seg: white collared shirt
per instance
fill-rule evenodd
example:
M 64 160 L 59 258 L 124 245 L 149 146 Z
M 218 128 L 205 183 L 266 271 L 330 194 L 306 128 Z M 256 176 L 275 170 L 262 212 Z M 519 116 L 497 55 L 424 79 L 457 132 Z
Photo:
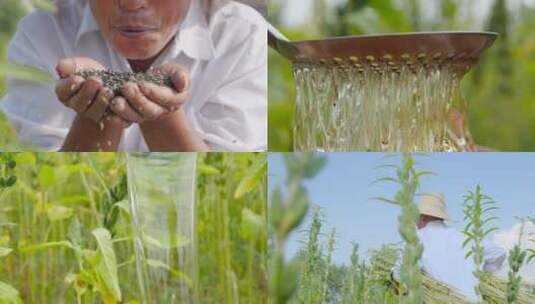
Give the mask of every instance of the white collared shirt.
M 267 37 L 266 23 L 262 16 L 250 7 L 236 2 L 230 2 L 219 9 L 208 18 L 198 0 L 193 0 L 179 32 L 169 47 L 156 61 L 153 66 L 168 62 L 178 63 L 190 72 L 189 98 L 184 109 L 194 129 L 214 150 L 239 151 L 259 151 L 267 149 Z M 103 38 L 89 6 L 85 1 L 62 1 L 55 14 L 39 11 L 30 14 L 21 20 L 9 47 L 8 58 L 10 62 L 37 68 L 58 78 L 55 68 L 59 59 L 80 56 L 93 58 L 111 70 L 126 72 L 132 71 L 128 61 L 117 53 Z M 0 105 L 17 131 L 20 143 L 49 151 L 60 150 L 75 116 L 75 112 L 61 104 L 54 92 L 54 84 L 41 84 L 8 78 L 7 92 Z M 138 125 L 134 124 L 125 131 L 119 149 L 123 151 L 147 151 L 148 149 Z
M 429 276 L 453 288 L 466 297 L 469 302 L 478 302 L 478 298 L 474 288 L 477 284 L 477 280 L 474 275 L 475 265 L 471 257 L 465 259 L 465 255 L 468 249 L 462 247 L 465 237 L 462 233 L 440 221 L 430 222 L 423 228 L 419 229 L 417 233 L 420 241 L 423 246 L 423 253 L 419 263 L 421 269 Z M 506 252 L 502 249 L 484 240 L 484 263 L 483 267 L 484 271 L 493 272 L 497 271 L 502 265 L 506 257 Z M 394 272 L 395 276 L 399 277 L 400 258 Z

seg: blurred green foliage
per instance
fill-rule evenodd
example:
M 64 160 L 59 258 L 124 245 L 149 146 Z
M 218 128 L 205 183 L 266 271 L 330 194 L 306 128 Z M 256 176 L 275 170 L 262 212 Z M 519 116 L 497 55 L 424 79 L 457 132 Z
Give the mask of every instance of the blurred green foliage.
M 18 21 L 25 13 L 21 5 L 19 0 L 3 0 L 0 3 L 0 66 L 4 64 L 6 60 L 8 43 L 16 28 L 16 25 Z M 0 113 L 0 150 L 19 150 L 17 144 L 15 133 L 10 126 L 9 122 L 4 117 L 3 113 Z M 5 95 L 5 76 L 0 73 L 0 96 Z
M 293 40 L 318 38 L 336 36 L 396 32 L 429 31 L 451 31 L 486 30 L 500 32 L 500 37 L 495 44 L 484 56 L 479 64 L 463 81 L 463 95 L 470 105 L 469 112 L 470 131 L 478 144 L 502 151 L 535 151 L 535 88 L 532 84 L 535 78 L 535 7 L 521 4 L 515 8 L 507 7 L 507 0 L 491 0 L 491 8 L 486 15 L 481 18 L 480 6 L 477 1 L 465 0 L 349 0 L 337 6 L 326 5 L 330 1 L 322 0 L 313 0 L 313 7 L 309 14 L 304 7 L 302 13 L 310 17 L 306 23 L 299 27 L 287 27 L 281 21 L 284 11 L 282 1 L 271 1 L 270 6 L 270 22 Z M 269 59 L 269 151 L 292 151 L 292 131 L 295 91 L 290 63 L 270 49 Z

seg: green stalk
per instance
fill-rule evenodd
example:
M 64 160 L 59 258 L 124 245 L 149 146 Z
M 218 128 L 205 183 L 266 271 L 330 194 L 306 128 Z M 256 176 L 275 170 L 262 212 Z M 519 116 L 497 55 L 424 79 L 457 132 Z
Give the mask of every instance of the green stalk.
M 498 228 L 491 226 L 491 222 L 499 219 L 495 216 L 491 216 L 491 212 L 498 209 L 495 205 L 497 204 L 490 196 L 483 194 L 479 185 L 476 185 L 475 191 L 470 191 L 464 197 L 463 210 L 464 214 L 465 226 L 463 232 L 465 235 L 464 247 L 472 245 L 466 254 L 466 258 L 472 256 L 476 269 L 474 275 L 478 278 L 480 282 L 476 287 L 476 292 L 482 300 L 481 283 L 481 275 L 483 271 L 484 261 L 484 254 L 483 239 Z
M 322 261 L 322 254 L 319 241 L 319 236 L 321 232 L 322 223 L 320 210 L 316 209 L 313 214 L 312 221 L 308 233 L 307 246 L 305 250 L 305 256 L 306 258 L 304 267 L 301 274 L 298 294 L 299 301 L 302 303 L 322 303 L 323 289 Z
M 423 248 L 418 239 L 416 229 L 416 224 L 420 215 L 419 211 L 414 202 L 414 197 L 419 185 L 419 177 L 414 168 L 414 160 L 409 154 L 405 154 L 403 160 L 403 166 L 397 170 L 397 175 L 401 185 L 401 188 L 396 195 L 396 200 L 400 203 L 401 209 L 401 213 L 399 217 L 399 231 L 402 238 L 405 242 L 405 246 L 403 252 L 403 258 L 401 266 L 401 281 L 407 288 L 407 295 L 401 298 L 401 303 L 408 304 L 416 304 L 423 303 L 422 281 L 418 262 L 423 252 Z
M 527 255 L 527 251 L 520 249 L 521 241 L 523 237 L 525 223 L 522 219 L 521 230 L 519 237 L 518 242 L 510 252 L 508 260 L 510 269 L 509 268 L 506 296 L 507 294 L 507 303 L 510 304 L 516 303 L 520 290 L 522 283 L 522 278 L 519 274 L 521 268 L 526 260 Z
M 329 296 L 328 291 L 329 293 L 329 287 L 331 272 L 332 264 L 331 266 L 332 260 L 332 253 L 334 252 L 335 242 L 335 236 L 336 232 L 334 228 L 328 238 L 327 255 L 325 261 L 325 269 L 324 273 L 322 293 L 321 302 L 328 302 Z
M 403 157 L 401 166 L 397 167 L 396 172 L 396 177 L 382 177 L 376 181 L 383 181 L 394 182 L 400 186 L 393 200 L 379 197 L 377 199 L 381 201 L 391 203 L 399 206 L 401 210 L 398 220 L 398 230 L 404 243 L 400 275 L 401 284 L 407 288 L 406 294 L 400 296 L 400 302 L 403 304 L 418 304 L 423 303 L 423 294 L 421 272 L 418 263 L 423 251 L 423 247 L 420 243 L 417 234 L 417 229 L 416 225 L 420 215 L 418 208 L 414 202 L 414 198 L 419 186 L 419 178 L 424 175 L 428 175 L 429 172 L 415 170 L 415 162 L 411 154 L 405 153 Z

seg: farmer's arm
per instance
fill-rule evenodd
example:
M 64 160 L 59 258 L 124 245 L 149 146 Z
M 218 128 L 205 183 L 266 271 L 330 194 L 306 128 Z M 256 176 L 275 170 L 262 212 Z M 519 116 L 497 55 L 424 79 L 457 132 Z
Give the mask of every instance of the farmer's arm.
M 207 144 L 200 138 L 191 125 L 186 115 L 185 111 L 182 108 L 165 116 L 155 121 L 150 121 L 140 124 L 140 127 L 146 142 L 151 151 L 206 151 L 210 150 Z
M 490 272 L 494 272 L 499 270 L 502 266 L 506 258 L 507 254 L 505 250 L 495 245 L 491 242 L 485 239 L 483 244 L 484 248 L 484 263 L 483 267 L 484 271 Z
M 111 121 L 103 122 L 102 126 L 96 123 L 88 118 L 78 115 L 74 120 L 67 136 L 60 151 L 117 151 L 122 135 L 124 128 L 121 124 Z

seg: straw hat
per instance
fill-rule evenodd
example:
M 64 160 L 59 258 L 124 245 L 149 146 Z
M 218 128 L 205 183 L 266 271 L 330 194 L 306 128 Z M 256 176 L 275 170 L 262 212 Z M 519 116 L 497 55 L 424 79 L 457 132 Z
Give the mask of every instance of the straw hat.
M 427 215 L 435 217 L 446 220 L 450 220 L 447 214 L 446 204 L 445 201 L 444 194 L 440 193 L 423 193 L 421 197 L 418 207 L 419 207 L 420 214 Z

